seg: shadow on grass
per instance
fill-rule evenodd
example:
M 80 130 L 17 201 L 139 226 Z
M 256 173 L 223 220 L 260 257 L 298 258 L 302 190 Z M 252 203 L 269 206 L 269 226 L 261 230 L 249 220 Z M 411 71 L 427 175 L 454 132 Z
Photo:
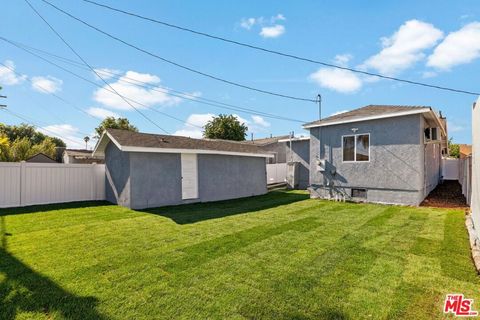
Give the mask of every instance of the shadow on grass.
M 73 202 L 53 204 L 41 205 L 35 205 L 23 207 L 8 208 L 4 208 L 0 209 L 0 216 L 24 214 L 52 211 L 56 210 L 81 208 L 94 207 L 100 206 L 113 205 L 113 204 L 107 201 L 81 201 L 79 202 Z
M 309 194 L 302 192 L 288 192 L 284 190 L 275 190 L 264 195 L 224 201 L 191 204 L 140 210 L 142 212 L 158 215 L 169 218 L 178 224 L 189 224 L 211 219 L 215 219 L 239 214 L 243 214 L 277 207 L 283 205 L 285 205 L 304 200 L 309 199 Z

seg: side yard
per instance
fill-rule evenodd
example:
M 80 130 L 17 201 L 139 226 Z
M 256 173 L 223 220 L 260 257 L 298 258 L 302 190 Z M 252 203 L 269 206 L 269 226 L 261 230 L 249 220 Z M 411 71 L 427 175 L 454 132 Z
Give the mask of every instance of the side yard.
M 0 210 L 1 243 L 0 254 L 0 318 L 77 319 L 149 319 L 153 318 L 216 319 L 399 319 L 437 319 L 442 317 L 443 301 L 447 293 L 462 293 L 475 300 L 474 309 L 480 309 L 479 279 L 471 262 L 463 211 L 457 210 L 341 203 L 308 199 L 308 194 L 297 191 L 273 191 L 266 195 L 247 199 L 155 209 L 141 212 L 99 202 Z

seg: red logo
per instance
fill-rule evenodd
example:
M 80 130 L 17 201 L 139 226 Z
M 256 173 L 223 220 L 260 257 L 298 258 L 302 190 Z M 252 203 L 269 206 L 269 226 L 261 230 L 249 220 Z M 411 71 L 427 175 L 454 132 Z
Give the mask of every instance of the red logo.
M 470 317 L 471 316 L 478 316 L 478 312 L 473 309 L 473 305 L 474 299 L 466 299 L 463 294 L 447 294 L 444 305 L 444 313 L 447 314 L 452 313 L 456 316 Z

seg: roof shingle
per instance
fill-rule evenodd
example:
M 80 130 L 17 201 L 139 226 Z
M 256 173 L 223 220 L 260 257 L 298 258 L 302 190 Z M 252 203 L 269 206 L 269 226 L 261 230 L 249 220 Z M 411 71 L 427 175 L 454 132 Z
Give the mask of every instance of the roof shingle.
M 304 128 L 305 127 L 320 125 L 326 125 L 330 123 L 339 122 L 337 121 L 353 122 L 357 120 L 361 120 L 363 118 L 379 116 L 387 116 L 390 114 L 394 114 L 403 112 L 416 111 L 416 110 L 420 111 L 423 109 L 426 111 L 432 110 L 432 108 L 428 106 L 415 106 L 393 105 L 369 105 L 364 107 L 356 109 L 346 112 L 338 114 L 319 120 L 304 124 Z
M 212 139 L 197 139 L 180 136 L 153 134 L 134 132 L 125 130 L 111 129 L 107 129 L 107 132 L 122 146 L 154 148 L 177 149 L 208 150 L 247 153 L 256 153 L 260 154 L 264 153 L 258 146 L 247 142 L 242 142 Z

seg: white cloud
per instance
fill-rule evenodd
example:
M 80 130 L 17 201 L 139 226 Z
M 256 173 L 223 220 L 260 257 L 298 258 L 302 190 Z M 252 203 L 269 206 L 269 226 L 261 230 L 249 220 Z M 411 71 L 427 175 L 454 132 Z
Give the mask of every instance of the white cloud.
M 334 63 L 338 65 L 343 67 L 347 66 L 349 62 L 353 57 L 351 54 L 338 54 L 340 55 L 336 55 L 334 59 Z
M 265 38 L 275 38 L 280 36 L 285 33 L 286 29 L 284 25 L 280 24 L 286 20 L 286 18 L 283 14 L 279 13 L 279 14 L 269 17 L 271 18 L 259 17 L 255 18 L 255 17 L 246 18 L 242 18 L 240 22 L 240 27 L 241 27 L 247 30 L 252 30 L 256 26 L 260 27 L 259 35 Z
M 15 66 L 14 62 L 10 60 L 7 60 L 3 63 L 7 66 L 0 65 L 0 84 L 5 85 L 16 85 L 21 83 L 28 77 L 25 75 L 18 75 L 14 72 L 15 68 Z
M 106 109 L 94 107 L 92 107 L 88 109 L 87 108 L 86 112 L 94 117 L 103 119 L 109 117 L 113 117 L 118 118 L 121 116 L 120 115 L 112 111 Z
M 167 90 L 160 87 L 154 87 L 161 82 L 159 77 L 154 75 L 132 71 L 127 71 L 125 75 L 110 84 L 118 93 L 126 98 L 133 100 L 142 104 L 143 105 L 136 104 L 135 107 L 140 108 L 145 108 L 157 105 L 168 106 L 179 104 L 183 99 L 169 95 Z M 109 86 L 104 86 L 104 87 L 95 91 L 93 95 L 94 100 L 110 108 L 122 110 L 130 110 L 131 106 L 128 104 L 119 96 L 115 92 L 111 92 Z M 146 88 L 136 84 L 135 81 L 137 81 L 152 85 L 154 88 Z
M 361 67 L 374 69 L 385 75 L 395 75 L 410 67 L 416 62 L 425 58 L 425 54 L 423 51 L 432 47 L 443 37 L 443 32 L 432 25 L 418 20 L 409 20 L 404 23 L 392 36 L 381 39 L 383 48 L 379 53 L 367 59 Z
M 62 139 L 66 143 L 68 148 L 85 148 L 85 143 L 83 139 L 76 136 L 79 134 L 79 129 L 69 124 L 58 124 L 56 125 L 51 125 L 44 127 L 39 128 L 38 130 L 43 133 L 49 136 L 53 136 Z
M 105 80 L 110 79 L 116 75 L 121 74 L 121 71 L 116 69 L 104 68 L 96 68 L 98 69 L 93 69 L 95 70 L 94 75 L 95 79 L 99 80 L 101 79 L 97 76 L 100 75 L 101 77 L 101 78 Z
M 437 73 L 432 71 L 424 71 L 422 74 L 422 78 L 432 78 L 437 76 Z
M 343 93 L 352 93 L 358 90 L 362 87 L 362 82 L 360 78 L 354 73 L 350 71 L 346 70 L 325 67 L 321 68 L 314 73 L 310 75 L 310 79 L 317 83 L 319 86 Z
M 480 57 L 480 22 L 473 22 L 466 25 L 459 30 L 451 33 L 436 47 L 432 55 L 428 57 L 427 65 L 439 69 L 447 70 L 454 66 L 468 63 Z
M 280 36 L 285 33 L 285 27 L 282 25 L 276 24 L 278 25 L 276 25 L 269 27 L 262 27 L 262 28 L 259 34 L 263 37 L 266 38 L 275 38 Z
M 447 125 L 447 129 L 449 133 L 458 132 L 465 130 L 465 127 L 461 125 L 454 123 L 450 121 L 448 121 Z
M 215 116 L 214 114 L 209 113 L 205 114 L 192 114 L 187 118 L 186 123 L 183 128 L 173 133 L 173 135 L 184 136 L 195 138 L 202 138 L 203 132 L 203 126 Z
M 43 93 L 54 93 L 60 91 L 63 83 L 63 81 L 52 76 L 47 76 L 45 77 L 41 76 L 31 77 L 32 87 L 35 91 L 37 91 Z
M 263 117 L 256 115 L 252 115 L 252 119 L 253 123 L 262 127 L 270 127 L 271 124 L 269 122 L 265 121 Z
M 340 110 L 342 111 L 338 111 L 331 114 L 328 116 L 333 116 L 348 112 L 349 111 L 351 110 Z
M 245 29 L 249 30 L 256 24 L 257 20 L 257 19 L 252 17 L 250 18 L 242 18 L 241 23 L 240 21 L 240 26 Z

